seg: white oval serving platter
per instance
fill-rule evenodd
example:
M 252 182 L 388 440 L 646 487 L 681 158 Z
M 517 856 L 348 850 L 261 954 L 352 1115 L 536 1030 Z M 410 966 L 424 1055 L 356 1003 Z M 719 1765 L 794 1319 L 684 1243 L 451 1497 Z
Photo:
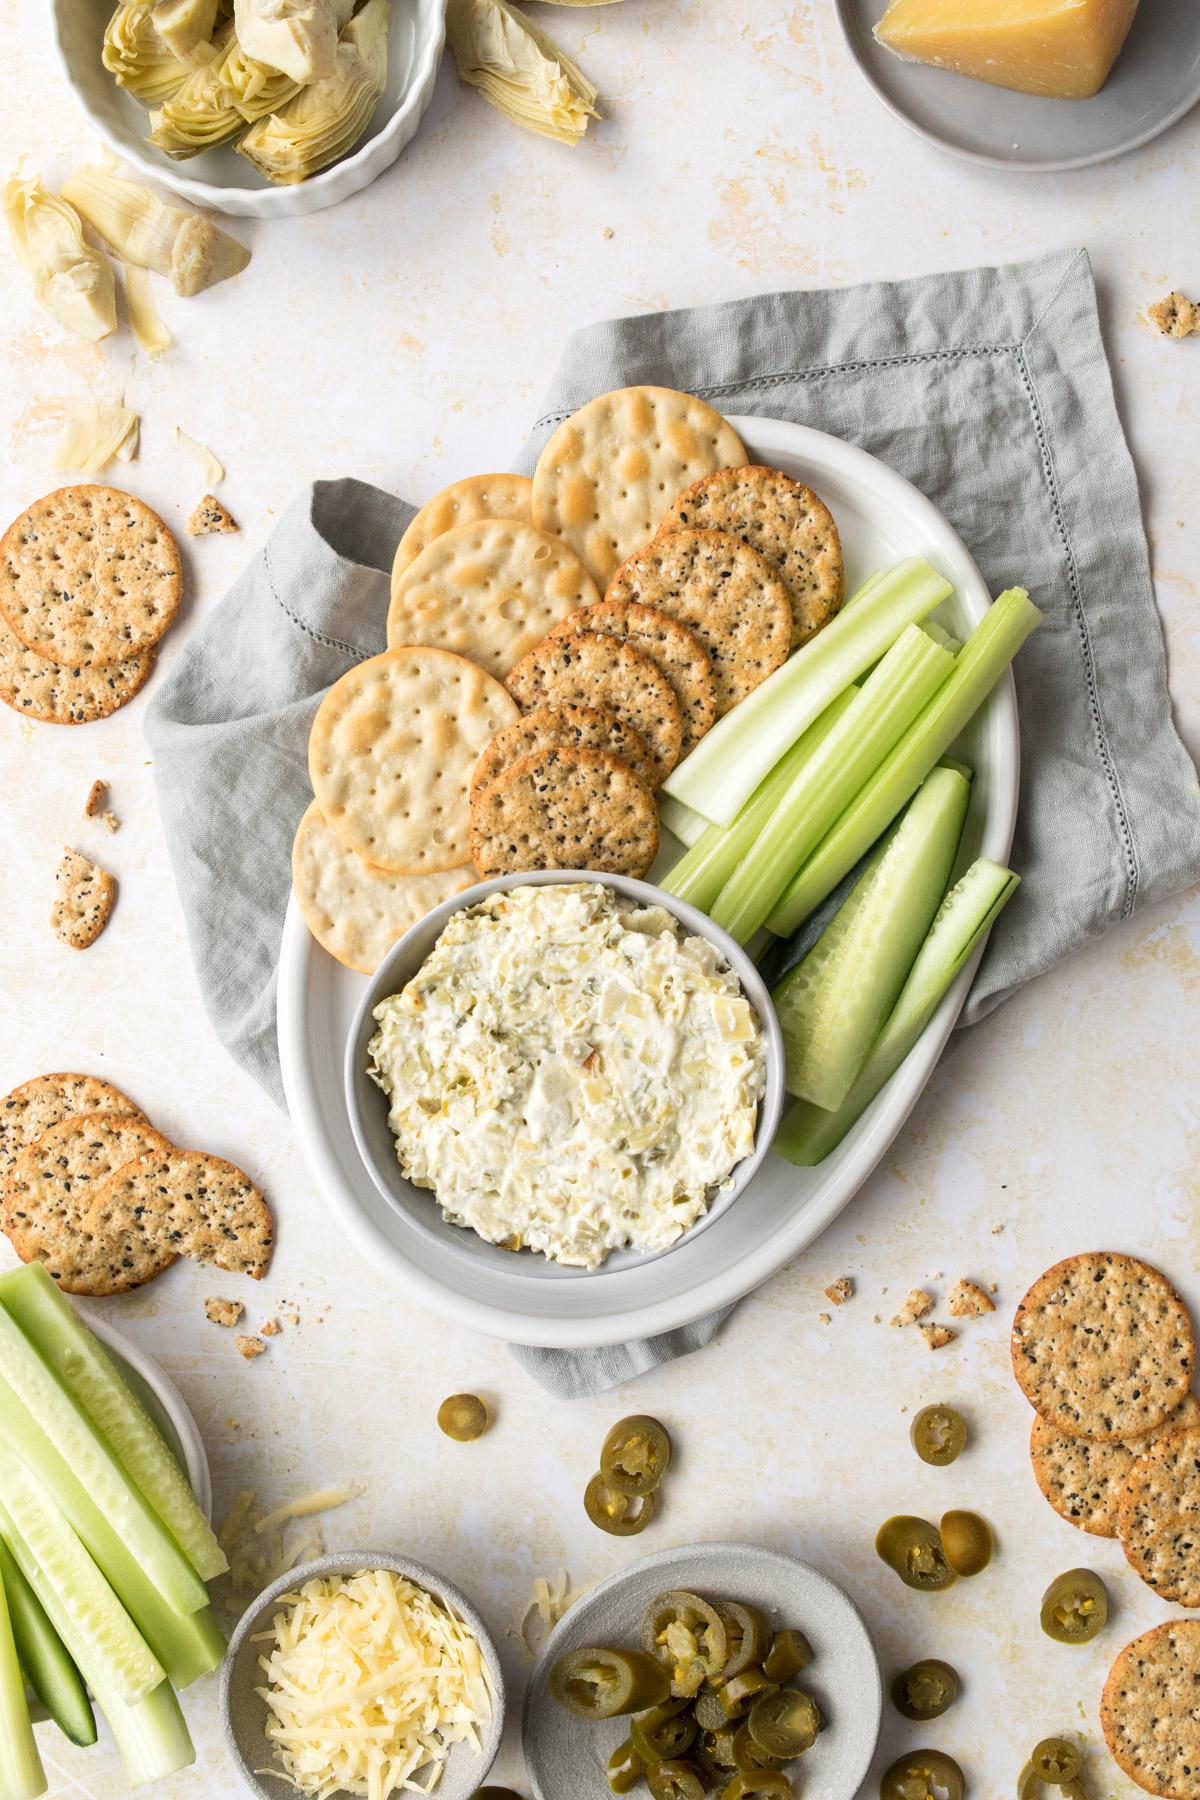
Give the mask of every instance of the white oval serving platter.
M 311 939 L 293 897 L 285 921 L 278 972 L 278 1038 L 286 1098 L 303 1153 L 336 1221 L 354 1235 L 367 1257 L 415 1300 L 461 1325 L 516 1343 L 568 1348 L 612 1344 L 677 1328 L 746 1295 L 810 1245 L 860 1188 L 899 1130 L 932 1073 L 969 990 L 975 962 L 961 973 L 913 1052 L 840 1146 L 815 1170 L 796 1169 L 773 1153 L 730 1211 L 665 1254 L 599 1277 L 565 1281 L 537 1279 L 525 1254 L 508 1257 L 503 1269 L 450 1254 L 435 1234 L 419 1232 L 382 1197 L 357 1154 L 344 1099 L 342 1065 L 346 1037 L 367 978 L 342 968 Z M 964 636 L 982 616 L 991 596 L 964 544 L 936 508 L 907 481 L 862 449 L 788 421 L 733 417 L 751 457 L 813 486 L 832 508 L 842 536 L 849 592 L 874 571 L 916 554 L 927 556 L 954 585 L 955 596 L 938 615 Z M 963 735 L 957 750 L 976 772 L 962 855 L 1006 861 L 1011 846 L 1018 798 L 1019 744 L 1015 686 L 1009 673 Z

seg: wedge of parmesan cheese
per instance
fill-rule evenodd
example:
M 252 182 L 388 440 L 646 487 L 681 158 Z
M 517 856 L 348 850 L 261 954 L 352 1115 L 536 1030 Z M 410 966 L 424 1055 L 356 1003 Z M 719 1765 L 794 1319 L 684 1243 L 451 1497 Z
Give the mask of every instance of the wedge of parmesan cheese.
M 310 1580 L 280 1600 L 271 1629 L 257 1636 L 271 1648 L 258 1659 L 266 1684 L 256 1690 L 269 1709 L 266 1730 L 278 1767 L 266 1772 L 281 1776 L 301 1793 L 323 1799 L 338 1792 L 385 1800 L 399 1790 L 431 1793 L 454 1744 L 481 1745 L 480 1731 L 492 1717 L 494 1693 L 478 1641 L 463 1622 L 431 1594 L 391 1571 L 375 1569 L 353 1575 Z

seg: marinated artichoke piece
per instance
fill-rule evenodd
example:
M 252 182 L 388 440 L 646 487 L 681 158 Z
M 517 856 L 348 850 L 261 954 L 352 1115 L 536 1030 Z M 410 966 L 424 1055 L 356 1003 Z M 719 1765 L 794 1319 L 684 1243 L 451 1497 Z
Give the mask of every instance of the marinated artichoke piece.
M 289 185 L 303 181 L 349 152 L 364 132 L 386 83 L 389 0 L 369 0 L 346 27 L 337 46 L 334 74 L 301 89 L 280 111 L 259 119 L 236 147 L 270 181 Z
M 169 98 L 181 87 L 191 71 L 189 65 L 171 51 L 159 36 L 152 16 L 154 0 L 135 0 L 116 8 L 106 28 L 101 55 L 103 65 L 113 76 L 117 84 L 149 106 L 157 105 Z
M 184 160 L 227 141 L 243 128 L 245 122 L 221 76 L 225 58 L 236 45 L 232 22 L 222 27 L 215 42 L 216 59 L 194 69 L 173 97 L 150 114 L 151 131 L 149 141 L 173 160 Z
M 63 196 L 123 260 L 168 277 L 178 295 L 189 297 L 241 271 L 250 261 L 250 253 L 208 219 L 166 203 L 141 184 L 113 176 L 99 167 L 83 168 L 64 185 Z
M 3 188 L 3 209 L 16 257 L 32 279 L 36 301 L 69 329 L 92 343 L 101 340 L 117 327 L 115 284 L 112 268 L 103 254 L 85 243 L 79 214 L 67 201 L 49 192 L 37 178 L 13 175 Z
M 589 118 L 600 116 L 595 107 L 597 90 L 584 74 L 530 19 L 513 11 L 503 0 L 448 0 L 446 33 L 462 80 L 478 88 L 482 97 L 513 121 L 560 142 L 576 144 L 586 131 Z
M 329 78 L 335 71 L 339 35 L 350 21 L 355 0 L 235 0 L 234 14 L 238 41 L 246 55 L 278 72 L 298 85 Z
M 122 266 L 128 319 L 138 343 L 153 359 L 162 354 L 172 343 L 171 335 L 160 315 L 154 295 L 149 270 L 125 262 Z
M 283 108 L 300 90 L 302 84 L 269 65 L 250 57 L 236 40 L 221 64 L 221 79 L 231 102 L 247 122 L 251 123 Z
M 186 62 L 211 60 L 210 48 L 217 24 L 218 0 L 159 0 L 152 8 L 151 18 L 156 32 L 163 44 L 177 57 Z

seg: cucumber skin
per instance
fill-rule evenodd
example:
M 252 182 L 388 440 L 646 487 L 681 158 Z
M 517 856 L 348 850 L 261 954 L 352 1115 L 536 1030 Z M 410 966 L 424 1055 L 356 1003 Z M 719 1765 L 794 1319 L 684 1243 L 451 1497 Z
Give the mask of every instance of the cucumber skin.
M 4 1589 L 0 1586 L 0 1790 L 7 1800 L 37 1800 L 46 1792 L 48 1784 L 35 1739 L 27 1703 L 25 1683 L 17 1651 Z
M 83 1748 L 96 1743 L 97 1733 L 93 1711 L 82 1678 L 2 1537 L 0 1540 L 0 1578 L 8 1603 L 10 1620 L 21 1666 L 29 1684 L 51 1718 L 70 1741 Z

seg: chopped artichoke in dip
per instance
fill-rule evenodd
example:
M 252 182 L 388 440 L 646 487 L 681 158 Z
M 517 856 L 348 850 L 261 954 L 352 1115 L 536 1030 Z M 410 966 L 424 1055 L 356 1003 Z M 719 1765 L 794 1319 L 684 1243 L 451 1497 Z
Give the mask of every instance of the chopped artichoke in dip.
M 245 54 L 302 84 L 334 75 L 339 35 L 352 16 L 354 0 L 236 0 L 234 13 L 238 40 Z
M 154 27 L 160 39 L 173 54 L 185 62 L 210 60 L 211 44 L 217 25 L 218 0 L 157 0 L 151 15 Z
M 279 184 L 300 183 L 346 154 L 363 134 L 386 85 L 389 0 L 369 0 L 343 31 L 337 47 L 334 73 L 301 89 L 280 111 L 258 120 L 236 147 L 265 177 Z
M 98 341 L 114 331 L 117 323 L 114 274 L 105 256 L 85 242 L 79 215 L 69 202 L 49 192 L 37 178 L 15 174 L 6 182 L 3 192 L 4 211 L 15 254 L 32 280 L 37 301 L 64 325 L 90 342 Z
M 64 184 L 63 195 L 123 260 L 169 277 L 177 294 L 189 297 L 243 270 L 251 260 L 249 251 L 205 217 L 167 203 L 139 183 L 123 179 L 96 165 L 82 168 Z
M 225 142 L 241 130 L 245 122 L 222 75 L 225 59 L 236 46 L 233 23 L 229 22 L 222 28 L 215 41 L 216 56 L 212 61 L 195 67 L 179 90 L 159 108 L 150 112 L 150 142 L 174 160 L 186 159 Z
M 664 1250 L 695 1222 L 752 1147 L 766 1075 L 760 1024 L 735 975 L 707 939 L 686 933 L 665 909 L 631 902 L 599 883 L 518 886 L 454 915 L 413 980 L 375 1007 L 370 1075 L 390 1098 L 389 1119 L 402 1172 L 416 1185 L 432 1189 L 447 1219 L 507 1248 L 528 1247 L 564 1264 L 594 1269 L 617 1247 Z
M 189 64 L 176 55 L 161 39 L 153 20 L 154 0 L 135 0 L 130 4 L 118 5 L 106 28 L 102 50 L 102 64 L 114 77 L 117 84 L 148 105 L 158 105 L 180 89 L 190 72 Z
M 462 80 L 477 87 L 485 100 L 517 123 L 559 141 L 574 144 L 584 135 L 590 117 L 600 117 L 595 106 L 597 90 L 579 67 L 564 54 L 538 26 L 500 0 L 448 0 L 447 35 Z

